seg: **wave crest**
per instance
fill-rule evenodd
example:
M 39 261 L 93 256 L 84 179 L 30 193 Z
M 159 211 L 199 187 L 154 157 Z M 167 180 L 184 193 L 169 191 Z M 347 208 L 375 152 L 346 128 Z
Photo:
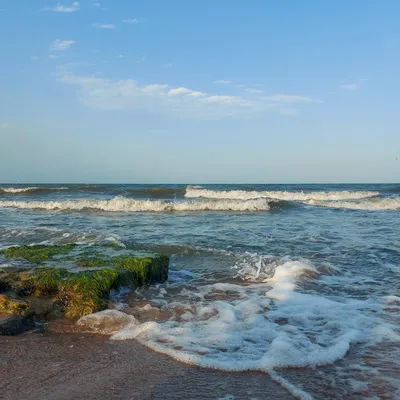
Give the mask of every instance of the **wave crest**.
M 330 208 L 338 208 L 358 210 L 377 211 L 382 210 L 400 210 L 400 198 L 386 198 L 382 199 L 370 199 L 357 202 L 345 201 L 321 202 L 323 201 L 312 200 L 308 201 L 307 204 L 315 206 L 325 207 Z
M 59 201 L 0 201 L 0 208 L 35 209 L 51 211 L 56 210 L 74 211 L 93 210 L 111 212 L 158 212 L 179 211 L 183 212 L 192 211 L 230 211 L 247 212 L 266 211 L 270 209 L 267 199 L 244 200 L 201 200 L 177 202 L 153 200 L 139 200 L 129 199 L 122 197 L 116 197 L 110 200 L 81 200 Z
M 185 195 L 186 198 L 202 198 L 225 199 L 247 200 L 265 198 L 277 200 L 294 201 L 298 201 L 319 200 L 323 201 L 344 200 L 349 200 L 360 199 L 378 196 L 379 192 L 365 191 L 354 191 L 316 192 L 311 193 L 299 192 L 273 191 L 255 191 L 233 190 L 210 190 L 196 187 L 188 186 Z
M 11 187 L 1 187 L 0 189 L 0 193 L 11 194 L 32 193 L 36 192 L 55 191 L 64 190 L 68 190 L 68 188 L 66 187 L 23 187 L 19 188 Z

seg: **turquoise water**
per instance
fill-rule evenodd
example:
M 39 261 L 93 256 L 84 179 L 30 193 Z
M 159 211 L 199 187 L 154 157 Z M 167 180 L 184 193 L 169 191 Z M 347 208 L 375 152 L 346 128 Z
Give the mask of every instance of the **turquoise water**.
M 115 242 L 130 248 L 164 252 L 171 257 L 170 281 L 135 296 L 151 305 L 153 313 L 145 320 L 151 308 L 142 311 L 141 324 L 115 333 L 115 340 L 135 339 L 152 349 L 184 362 L 209 368 L 236 371 L 253 370 L 268 373 L 296 397 L 304 398 L 381 398 L 383 392 L 390 398 L 400 398 L 399 346 L 400 331 L 400 184 L 365 185 L 69 185 L 0 185 L 0 248 L 16 245 Z M 168 316 L 154 322 L 153 314 L 162 311 Z M 6 260 L 0 260 L 1 269 L 7 265 Z M 132 294 L 129 301 L 136 302 Z

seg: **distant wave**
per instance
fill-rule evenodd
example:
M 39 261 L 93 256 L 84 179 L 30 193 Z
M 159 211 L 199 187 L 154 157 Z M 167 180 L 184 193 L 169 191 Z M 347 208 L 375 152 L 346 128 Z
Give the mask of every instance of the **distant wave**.
M 0 208 L 34 209 L 51 211 L 54 210 L 76 211 L 89 210 L 94 210 L 110 212 L 150 212 L 187 211 L 229 211 L 248 212 L 265 211 L 270 209 L 269 203 L 266 199 L 244 200 L 201 200 L 177 202 L 153 200 L 136 200 L 123 197 L 116 197 L 110 200 L 81 200 L 59 201 L 0 201 Z
M 186 190 L 185 188 L 177 188 L 155 187 L 149 187 L 147 188 L 137 188 L 121 189 L 122 192 L 132 195 L 139 196 L 154 198 L 160 198 L 176 196 L 182 197 L 185 194 Z
M 308 193 L 302 192 L 270 191 L 254 191 L 232 190 L 222 191 L 224 190 L 210 190 L 188 186 L 185 195 L 186 198 L 199 198 L 226 199 L 247 200 L 263 198 L 290 201 L 298 201 L 319 200 L 323 201 L 344 200 L 350 200 L 368 198 L 378 196 L 379 192 L 365 191 L 347 191 L 317 192 Z
M 68 190 L 68 188 L 66 187 L 23 187 L 19 188 L 13 187 L 0 187 L 0 194 L 4 193 L 7 194 L 18 194 L 25 193 L 44 192 L 55 191 L 64 190 Z
M 358 210 L 367 210 L 371 211 L 388 210 L 400 210 L 400 198 L 385 198 L 383 199 L 367 199 L 360 201 L 338 201 L 326 202 L 315 200 L 311 200 L 305 203 L 310 205 L 331 208 L 338 208 Z

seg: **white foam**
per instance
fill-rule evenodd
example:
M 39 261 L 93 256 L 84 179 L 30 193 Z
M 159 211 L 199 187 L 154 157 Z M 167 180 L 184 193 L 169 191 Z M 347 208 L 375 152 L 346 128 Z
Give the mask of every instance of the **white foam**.
M 38 191 L 43 190 L 68 190 L 68 187 L 26 187 L 22 188 L 4 187 L 0 187 L 0 192 L 16 194 L 17 193 L 21 193 Z
M 297 192 L 277 191 L 254 191 L 232 190 L 211 190 L 187 186 L 185 197 L 190 198 L 201 198 L 226 199 L 247 200 L 265 198 L 277 200 L 296 201 L 318 200 L 323 201 L 354 199 L 360 199 L 378 196 L 379 192 L 365 191 L 352 191 L 312 192 L 306 193 L 301 191 Z
M 194 297 L 192 292 L 181 292 L 181 296 L 187 294 L 187 301 L 167 304 L 175 317 L 161 323 L 151 322 L 140 325 L 127 326 L 112 336 L 113 340 L 136 339 L 153 350 L 166 354 L 182 362 L 212 368 L 233 371 L 258 370 L 268 372 L 275 368 L 290 367 L 318 366 L 332 363 L 344 357 L 352 344 L 363 342 L 378 342 L 384 340 L 398 340 L 398 336 L 389 325 L 377 321 L 374 313 L 380 310 L 379 305 L 372 301 L 346 300 L 337 301 L 316 295 L 297 292 L 297 282 L 301 279 L 311 279 L 318 274 L 318 269 L 308 261 L 291 260 L 287 257 L 280 262 L 272 261 L 279 265 L 271 272 L 271 276 L 262 282 L 243 285 L 221 283 L 197 288 L 201 295 Z
M 2 187 L 1 186 L 0 191 L 7 193 L 21 193 L 25 192 L 34 191 L 39 189 L 38 187 L 34 187 L 18 188 L 11 188 L 13 187 L 7 188 Z
M 110 200 L 86 200 L 52 201 L 0 201 L 0 208 L 36 209 L 52 211 L 53 210 L 70 210 L 74 211 L 91 210 L 97 210 L 111 212 L 145 212 L 192 211 L 233 211 L 244 212 L 248 211 L 252 212 L 269 210 L 268 200 L 264 199 L 246 200 L 208 200 L 186 201 L 179 202 L 152 200 L 137 200 L 120 197 L 116 197 Z
M 109 309 L 111 310 L 106 310 L 96 313 L 85 316 L 81 318 L 77 321 L 77 325 L 83 328 L 87 332 L 102 334 L 107 335 L 111 335 L 116 332 L 119 331 L 128 325 L 132 326 L 139 324 L 137 320 L 132 316 L 117 310 L 113 310 Z
M 324 202 L 316 200 L 311 200 L 306 203 L 314 206 L 326 207 L 331 208 L 338 208 L 358 210 L 367 210 L 371 211 L 388 210 L 400 210 L 400 197 L 392 197 L 394 198 L 372 199 L 368 199 L 360 201 L 338 201 Z

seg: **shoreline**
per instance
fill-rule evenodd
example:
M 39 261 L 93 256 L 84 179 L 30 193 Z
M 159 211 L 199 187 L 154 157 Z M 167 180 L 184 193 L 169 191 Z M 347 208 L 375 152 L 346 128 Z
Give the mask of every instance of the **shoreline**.
M 164 355 L 153 352 L 135 341 L 110 341 L 107 337 L 82 333 L 65 333 L 41 332 L 37 331 L 14 337 L 0 337 L 0 390 L 4 400 L 36 399 L 47 400 L 89 400 L 93 399 L 121 400 L 174 399 L 178 400 L 199 399 L 263 399 L 267 398 L 286 399 L 293 397 L 285 389 L 271 379 L 267 374 L 254 372 L 234 373 L 205 369 L 180 363 Z

